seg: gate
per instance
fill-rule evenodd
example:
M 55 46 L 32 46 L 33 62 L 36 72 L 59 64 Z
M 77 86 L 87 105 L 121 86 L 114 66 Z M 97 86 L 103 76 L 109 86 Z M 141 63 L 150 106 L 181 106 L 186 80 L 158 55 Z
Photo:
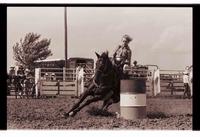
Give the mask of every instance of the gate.
M 84 91 L 85 90 L 83 85 L 90 79 L 92 75 L 94 70 L 84 70 L 84 72 L 86 73 L 82 74 L 81 79 L 79 78 L 79 74 L 77 69 L 73 68 L 36 68 L 35 70 L 35 74 L 36 92 L 36 96 L 58 96 L 56 95 L 63 96 L 67 96 L 65 95 L 74 96 L 80 96 L 80 93 Z
M 76 82 L 63 82 L 65 81 L 60 82 L 59 80 L 57 81 L 48 81 L 42 80 L 40 84 L 41 84 L 40 91 L 40 95 L 43 96 L 49 96 L 64 95 L 77 96 L 77 89 L 76 89 L 77 87 Z
M 172 95 L 182 95 L 184 90 L 183 77 L 183 71 L 185 70 L 160 70 L 161 88 L 161 90 L 164 92 L 161 94 Z

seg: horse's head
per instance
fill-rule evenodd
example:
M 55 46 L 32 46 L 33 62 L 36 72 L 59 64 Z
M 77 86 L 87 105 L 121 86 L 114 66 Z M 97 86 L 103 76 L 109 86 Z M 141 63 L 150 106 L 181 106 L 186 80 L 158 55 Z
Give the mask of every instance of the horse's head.
M 97 56 L 96 67 L 96 71 L 100 71 L 104 73 L 108 72 L 109 70 L 110 68 L 111 70 L 112 64 L 109 58 L 108 53 L 109 52 L 103 52 L 100 56 L 99 54 L 95 52 L 96 56 Z

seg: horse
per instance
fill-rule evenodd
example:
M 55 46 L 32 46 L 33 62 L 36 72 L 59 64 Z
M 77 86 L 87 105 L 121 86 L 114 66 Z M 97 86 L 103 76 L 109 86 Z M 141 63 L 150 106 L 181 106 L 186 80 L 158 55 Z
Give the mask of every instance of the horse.
M 120 77 L 119 77 L 117 69 L 112 63 L 108 56 L 108 52 L 103 52 L 100 56 L 99 54 L 95 52 L 95 53 L 97 57 L 96 66 L 94 76 L 92 80 L 92 82 L 86 90 L 81 96 L 77 103 L 75 103 L 71 109 L 66 113 L 64 113 L 64 117 L 66 118 L 70 116 L 75 116 L 81 109 L 90 104 L 94 102 L 101 101 L 103 101 L 103 104 L 101 108 L 103 110 L 107 110 L 110 105 L 114 103 L 118 103 L 120 99 Z M 83 101 L 89 96 L 92 98 L 87 99 L 83 104 Z

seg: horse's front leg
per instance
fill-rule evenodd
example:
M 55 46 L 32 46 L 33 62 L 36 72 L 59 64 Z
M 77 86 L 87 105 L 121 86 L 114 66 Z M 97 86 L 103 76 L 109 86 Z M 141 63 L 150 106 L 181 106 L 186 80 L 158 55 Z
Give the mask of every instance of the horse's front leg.
M 80 106 L 75 109 L 75 110 L 70 113 L 70 116 L 75 116 L 77 113 L 78 112 L 83 108 L 88 105 L 94 102 L 96 102 L 101 100 L 104 98 L 102 96 L 98 96 L 96 97 L 95 97 L 91 99 L 88 100 Z
M 93 84 L 91 84 L 88 88 L 81 96 L 78 102 L 66 113 L 64 113 L 64 116 L 65 118 L 71 115 L 75 109 L 79 107 L 80 105 L 85 99 L 86 98 L 90 95 L 92 95 L 93 91 L 94 93 L 95 85 Z

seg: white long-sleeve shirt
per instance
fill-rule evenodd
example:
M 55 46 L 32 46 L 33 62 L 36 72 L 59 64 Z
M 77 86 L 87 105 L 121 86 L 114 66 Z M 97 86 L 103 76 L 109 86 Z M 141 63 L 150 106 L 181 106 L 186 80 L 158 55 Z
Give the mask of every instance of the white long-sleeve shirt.
M 183 77 L 183 83 L 189 83 L 189 75 L 188 74 L 184 74 Z

